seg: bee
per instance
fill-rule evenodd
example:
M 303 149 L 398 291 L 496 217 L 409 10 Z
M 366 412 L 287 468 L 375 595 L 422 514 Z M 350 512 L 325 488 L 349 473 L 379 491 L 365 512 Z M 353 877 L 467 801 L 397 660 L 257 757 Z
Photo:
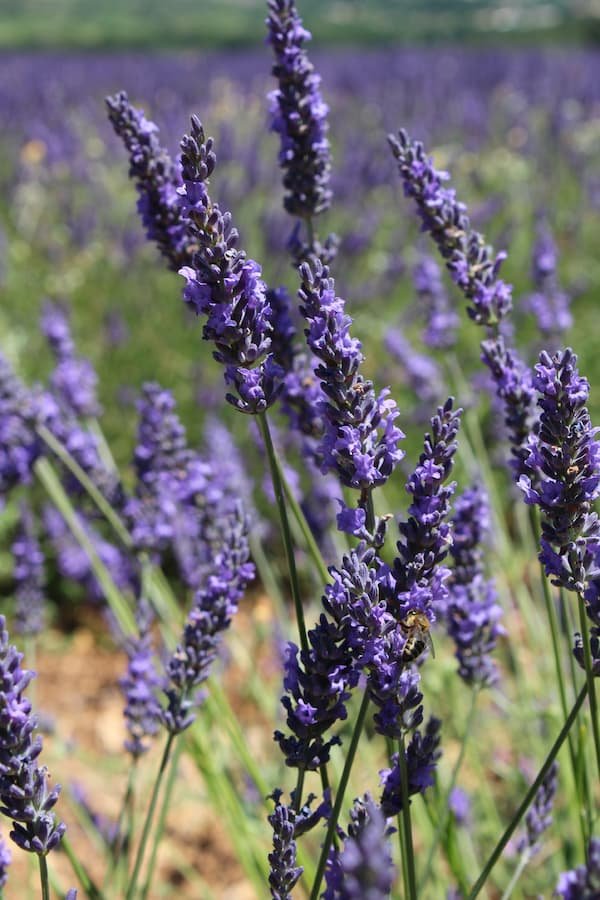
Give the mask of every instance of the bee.
M 416 609 L 408 610 L 406 617 L 400 622 L 400 626 L 406 637 L 406 642 L 402 650 L 401 658 L 403 662 L 408 663 L 413 662 L 419 658 L 426 649 L 430 650 L 433 657 L 436 657 L 430 632 L 430 622 L 426 615 L 421 611 Z

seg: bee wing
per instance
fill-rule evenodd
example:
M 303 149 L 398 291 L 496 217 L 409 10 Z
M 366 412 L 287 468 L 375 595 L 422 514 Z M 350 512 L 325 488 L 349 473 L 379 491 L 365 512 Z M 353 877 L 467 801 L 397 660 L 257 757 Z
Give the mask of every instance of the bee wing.
M 423 636 L 426 644 L 433 658 L 435 658 L 435 650 L 432 638 L 430 631 L 427 631 Z

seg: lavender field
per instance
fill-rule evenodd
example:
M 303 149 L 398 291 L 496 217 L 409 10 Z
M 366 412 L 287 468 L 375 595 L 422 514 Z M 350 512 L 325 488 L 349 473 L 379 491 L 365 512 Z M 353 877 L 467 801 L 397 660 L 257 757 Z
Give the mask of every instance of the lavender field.
M 600 662 L 600 525 L 594 508 L 600 491 L 598 304 L 600 300 L 600 56 L 584 49 L 427 48 L 314 51 L 292 0 L 271 0 L 267 45 L 250 51 L 173 54 L 4 54 L 0 59 L 0 755 L 0 898 L 311 898 L 600 898 L 600 716 L 595 695 Z

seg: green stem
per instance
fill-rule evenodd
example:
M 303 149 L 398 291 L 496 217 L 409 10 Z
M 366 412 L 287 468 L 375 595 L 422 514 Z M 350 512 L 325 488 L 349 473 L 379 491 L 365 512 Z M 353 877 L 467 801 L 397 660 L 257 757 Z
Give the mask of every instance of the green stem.
M 590 645 L 590 635 L 584 600 L 582 596 L 578 595 L 580 625 L 582 636 L 585 667 L 592 724 L 592 728 L 598 774 L 600 778 L 600 731 L 598 715 L 598 707 Z
M 399 741 L 399 746 L 398 759 L 400 770 L 401 779 L 402 815 L 402 821 L 406 854 L 406 865 L 408 888 L 408 896 L 409 900 L 416 900 L 417 896 L 416 881 L 414 859 L 414 850 L 412 836 L 412 828 L 410 802 L 408 787 L 408 772 L 406 762 L 404 733 L 402 734 Z
M 367 714 L 369 703 L 369 695 L 365 691 L 357 718 L 346 758 L 335 801 L 329 821 L 319 860 L 318 866 L 310 896 L 310 900 L 317 900 L 329 852 L 335 832 L 356 752 Z
M 169 773 L 164 792 L 153 841 L 151 853 L 148 865 L 146 878 L 143 889 L 141 893 L 141 900 L 146 900 L 150 889 L 155 867 L 158 849 L 165 827 L 168 810 L 176 778 L 178 761 L 184 744 L 180 741 L 177 745 L 171 759 Z
M 48 877 L 48 869 L 46 857 L 44 854 L 38 854 L 42 900 L 50 900 L 50 891 Z
M 75 853 L 67 837 L 63 837 L 60 846 L 66 855 L 76 876 L 79 880 L 85 892 L 85 895 L 88 900 L 104 900 L 104 894 L 96 885 L 87 871 L 81 863 L 78 857 Z
M 431 873 L 433 862 L 441 837 L 444 832 L 450 814 L 449 805 L 450 796 L 455 786 L 464 757 L 468 738 L 472 729 L 478 696 L 481 688 L 475 687 L 471 693 L 471 701 L 460 751 L 452 771 L 450 781 L 443 799 L 438 808 L 441 808 L 441 814 L 430 847 L 424 873 L 420 881 L 419 893 L 422 893 Z
M 295 609 L 301 647 L 304 652 L 308 652 L 309 648 L 299 586 L 293 545 L 284 495 L 283 486 L 279 465 L 273 444 L 266 413 L 261 413 L 258 418 L 262 433 L 268 458 L 276 501 L 278 508 L 286 557 L 290 579 L 291 590 Z
M 526 849 L 522 854 L 518 865 L 507 887 L 502 895 L 501 900 L 509 900 L 520 878 L 530 859 L 530 854 Z
M 327 566 L 300 505 L 294 495 L 288 482 L 283 473 L 280 473 L 287 503 L 291 510 L 303 536 L 309 553 L 318 571 L 321 581 L 325 584 L 330 581 L 330 575 Z
M 406 846 L 404 831 L 402 824 L 401 813 L 397 814 L 397 830 L 403 881 L 404 894 L 405 898 L 409 896 L 409 884 L 407 860 L 408 856 Z M 388 758 L 390 766 L 392 765 L 392 758 L 395 751 L 392 737 L 386 736 L 386 742 Z
M 53 452 L 56 456 L 77 479 L 89 495 L 121 541 L 127 547 L 132 547 L 132 539 L 124 523 L 100 491 L 60 441 L 43 425 L 39 425 L 36 429 L 39 436 Z
M 132 874 L 126 894 L 125 900 L 132 900 L 137 886 L 137 882 L 153 819 L 160 788 L 169 758 L 171 749 L 175 738 L 174 734 L 169 734 L 153 789 L 150 802 L 147 813 L 142 834 L 138 848 Z
M 586 697 L 589 685 L 585 684 L 582 688 L 559 734 L 551 748 L 545 761 L 536 778 L 493 851 L 485 865 L 480 875 L 468 896 L 467 900 L 474 900 L 479 894 L 489 875 L 519 824 L 523 816 L 534 799 L 552 764 L 567 737 L 572 726 Z

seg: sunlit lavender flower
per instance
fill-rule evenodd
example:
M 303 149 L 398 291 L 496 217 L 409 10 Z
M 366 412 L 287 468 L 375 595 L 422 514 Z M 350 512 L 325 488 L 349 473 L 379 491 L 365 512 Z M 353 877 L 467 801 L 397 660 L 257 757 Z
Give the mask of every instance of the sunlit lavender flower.
M 6 885 L 8 877 L 8 869 L 12 860 L 12 855 L 9 847 L 5 842 L 0 833 L 0 889 Z
M 31 396 L 21 381 L 16 376 L 6 358 L 0 352 L 0 506 L 10 490 L 17 485 L 29 483 L 33 465 L 41 452 L 41 444 L 32 426 L 33 414 L 33 406 Z
M 214 357 L 225 366 L 225 380 L 238 394 L 227 394 L 227 400 L 243 413 L 256 414 L 265 411 L 276 399 L 282 372 L 270 352 L 272 327 L 271 311 L 259 265 L 237 249 L 238 231 L 233 227 L 230 213 L 222 213 L 217 204 L 212 202 L 207 192 L 207 180 L 214 169 L 216 161 L 211 139 L 206 140 L 202 126 L 197 117 L 192 117 L 191 133 L 181 141 L 183 186 L 180 200 L 182 209 L 189 220 L 189 235 L 198 246 L 193 255 L 191 265 L 182 267 L 179 272 L 185 279 L 184 300 L 195 312 L 207 315 L 203 330 L 203 338 L 215 344 Z
M 324 900 L 385 900 L 389 897 L 395 878 L 395 874 L 388 837 L 392 829 L 388 829 L 385 817 L 368 793 L 362 800 L 356 800 L 350 812 L 351 819 L 342 849 L 334 855 L 333 865 L 330 864 L 325 874 L 327 887 L 323 895 Z
M 327 268 L 316 262 L 313 272 L 306 263 L 301 266 L 302 287 L 300 291 L 301 311 L 308 323 L 306 334 L 309 347 L 319 363 L 315 370 L 327 399 L 318 404 L 325 421 L 325 432 L 319 447 L 322 472 L 334 470 L 344 485 L 361 491 L 361 521 L 364 526 L 364 505 L 370 490 L 385 483 L 404 454 L 398 445 L 404 435 L 394 423 L 399 413 L 387 389 L 376 394 L 372 383 L 358 371 L 364 359 L 359 341 L 350 334 L 351 318 L 344 312 L 344 301 L 335 295 L 335 287 Z M 354 533 L 361 531 L 358 525 Z
M 19 526 L 11 548 L 14 560 L 13 577 L 15 584 L 15 633 L 33 635 L 43 630 L 45 619 L 45 587 L 44 556 L 35 532 L 32 510 L 22 501 L 20 508 Z
M 589 576 L 597 574 L 593 555 L 598 545 L 599 535 L 598 517 L 593 510 L 593 503 L 600 493 L 600 442 L 596 440 L 586 403 L 589 396 L 589 382 L 577 372 L 577 356 L 568 348 L 551 357 L 543 351 L 535 368 L 535 386 L 539 394 L 538 403 L 541 409 L 539 434 L 531 437 L 527 466 L 533 477 L 524 474 L 519 481 L 527 504 L 538 504 L 542 512 L 542 531 L 540 559 L 554 583 L 572 591 L 583 592 L 586 588 Z
M 286 806 L 280 802 L 281 791 L 277 791 L 272 795 L 275 802 L 274 811 L 267 817 L 273 831 L 273 850 L 268 856 L 270 867 L 269 882 L 271 897 L 275 900 L 290 900 L 292 890 L 302 874 L 303 868 L 296 865 L 296 856 L 297 852 L 295 836 L 296 813 L 290 806 Z
M 558 768 L 558 763 L 554 761 L 539 788 L 526 816 L 526 832 L 517 844 L 518 853 L 527 853 L 530 858 L 540 850 L 542 834 L 552 825 L 552 809 L 557 788 Z
M 149 240 L 154 241 L 172 270 L 176 271 L 190 259 L 190 248 L 186 230 L 185 216 L 179 203 L 178 190 L 182 183 L 179 168 L 171 159 L 167 151 L 159 142 L 157 125 L 145 118 L 144 113 L 131 105 L 124 91 L 106 99 L 109 117 L 116 133 L 122 140 L 129 155 L 130 164 L 129 175 L 135 182 L 139 197 L 137 207 Z
M 125 742 L 125 747 L 135 760 L 151 747 L 147 740 L 155 735 L 159 728 L 160 716 L 160 705 L 156 696 L 161 682 L 154 665 L 151 631 L 152 619 L 152 612 L 149 604 L 142 599 L 138 604 L 136 616 L 139 632 L 137 636 L 126 640 L 126 649 L 128 660 L 127 673 L 119 682 L 126 701 L 124 712 L 129 737 Z
M 476 323 L 485 326 L 490 336 L 481 343 L 482 359 L 491 371 L 498 395 L 504 403 L 504 414 L 512 445 L 512 465 L 517 479 L 523 472 L 524 445 L 531 432 L 534 421 L 534 396 L 530 372 L 513 348 L 507 345 L 499 327 L 512 308 L 512 287 L 499 277 L 499 269 L 506 255 L 502 253 L 494 255 L 493 249 L 485 244 L 484 237 L 472 228 L 464 204 L 457 200 L 454 190 L 442 186 L 449 177 L 447 172 L 436 170 L 420 142 L 410 140 L 405 131 L 400 130 L 397 138 L 390 135 L 389 141 L 398 164 L 406 196 L 413 198 L 424 230 L 430 233 L 445 261 L 452 278 L 468 300 L 468 314 Z
M 171 734 L 178 734 L 190 726 L 194 720 L 193 706 L 201 701 L 201 697 L 192 695 L 192 691 L 205 681 L 218 652 L 222 634 L 229 626 L 248 582 L 253 577 L 254 567 L 248 560 L 249 556 L 247 523 L 239 508 L 221 535 L 222 549 L 215 557 L 213 571 L 203 587 L 197 591 L 192 609 L 188 616 L 181 641 L 166 665 L 167 685 L 164 689 L 167 699 L 167 705 L 162 714 L 162 722 Z
M 12 820 L 11 839 L 24 850 L 44 856 L 58 845 L 66 829 L 64 824 L 56 821 L 55 814 L 51 811 L 59 797 L 60 785 L 49 791 L 47 769 L 36 767 L 35 762 L 42 749 L 41 736 L 32 737 L 38 723 L 31 711 L 31 704 L 23 694 L 35 673 L 21 668 L 23 656 L 10 644 L 4 617 L 0 617 L 0 811 Z
M 532 262 L 532 278 L 536 291 L 525 298 L 524 306 L 534 314 L 539 330 L 545 340 L 552 338 L 555 342 L 572 326 L 572 316 L 570 310 L 570 298 L 559 286 L 557 274 L 557 248 L 548 227 L 542 224 L 538 231 L 537 239 L 533 249 Z
M 329 208 L 332 194 L 329 186 L 330 154 L 327 117 L 328 109 L 321 96 L 320 79 L 309 60 L 303 45 L 312 35 L 304 28 L 294 0 L 268 0 L 268 42 L 273 48 L 276 60 L 272 70 L 280 86 L 269 95 L 271 114 L 271 128 L 280 135 L 281 145 L 279 161 L 285 171 L 284 182 L 286 193 L 284 204 L 287 211 L 294 216 L 309 218 Z
M 423 335 L 423 340 L 426 345 L 435 349 L 446 349 L 454 346 L 456 339 L 456 332 L 460 323 L 459 315 L 450 305 L 448 295 L 443 284 L 440 270 L 437 264 L 431 257 L 423 255 L 414 266 L 413 273 L 413 282 L 416 290 L 420 313 L 425 318 L 426 326 Z
M 562 873 L 559 877 L 555 891 L 556 895 L 564 900 L 597 900 L 600 896 L 600 838 L 592 837 L 589 843 L 586 863 L 572 870 Z
M 449 593 L 447 606 L 444 613 L 449 635 L 455 642 L 460 676 L 469 684 L 488 686 L 494 684 L 497 679 L 497 671 L 494 663 L 490 658 L 498 637 L 505 632 L 499 622 L 502 615 L 493 581 L 486 579 L 483 563 L 483 541 L 489 526 L 489 507 L 487 498 L 478 484 L 463 493 L 455 502 L 455 513 L 452 520 L 453 534 L 453 543 L 450 551 L 454 564 L 448 586 Z
M 46 336 L 55 356 L 56 366 L 50 378 L 50 384 L 53 392 L 66 412 L 77 417 L 95 417 L 101 412 L 97 397 L 97 375 L 90 361 L 76 355 L 67 314 L 63 308 L 57 304 L 47 301 L 44 306 L 40 322 L 42 331 Z

